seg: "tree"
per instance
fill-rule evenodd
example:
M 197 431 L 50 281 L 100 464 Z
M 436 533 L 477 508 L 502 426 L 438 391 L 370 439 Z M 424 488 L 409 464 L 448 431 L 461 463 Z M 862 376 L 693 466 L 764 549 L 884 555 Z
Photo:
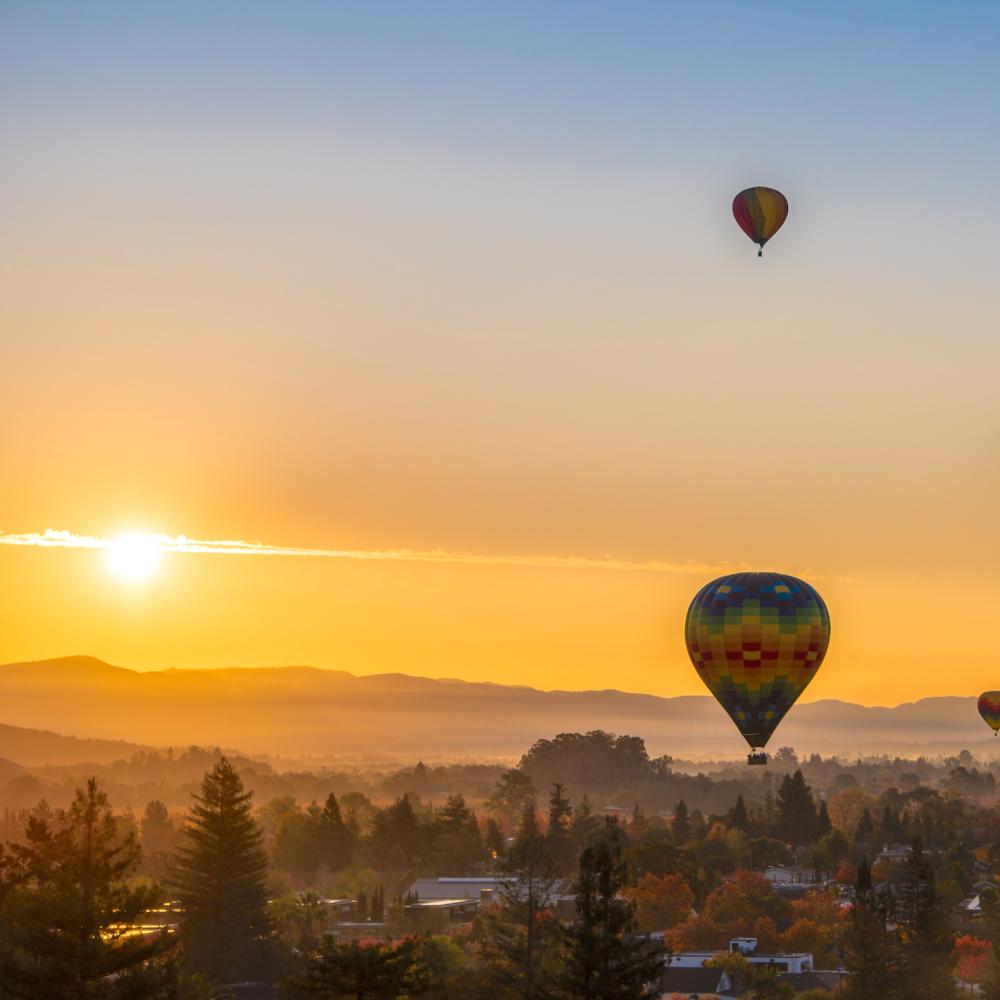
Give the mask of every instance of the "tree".
M 570 821 L 572 814 L 572 807 L 563 785 L 558 782 L 554 782 L 550 793 L 547 830 L 545 835 L 547 853 L 555 865 L 560 867 L 568 862 L 572 855 L 572 844 L 570 838 Z
M 160 800 L 153 800 L 148 803 L 140 823 L 142 852 L 142 870 L 157 879 L 166 877 L 168 857 L 176 845 L 177 831 L 165 805 Z
M 113 988 L 138 999 L 158 996 L 172 970 L 160 962 L 175 945 L 165 934 L 149 938 L 136 933 L 147 911 L 160 902 L 158 890 L 128 882 L 139 866 L 141 850 L 133 829 L 122 835 L 104 792 L 98 790 L 95 778 L 89 780 L 85 789 L 78 791 L 70 807 L 51 818 L 29 818 L 26 844 L 4 865 L 7 884 L 11 889 L 6 900 L 6 936 L 0 979 L 3 996 L 28 1000 L 73 1000 L 109 996 Z
M 642 932 L 662 931 L 673 927 L 689 918 L 694 904 L 694 893 L 682 877 L 675 874 L 660 876 L 650 874 L 642 877 L 627 894 L 635 906 L 635 916 L 638 929 Z
M 293 981 L 292 988 L 295 996 L 328 1000 L 395 1000 L 406 992 L 409 977 L 413 976 L 417 946 L 417 939 L 407 939 L 395 945 L 342 942 L 335 939 L 327 939 L 320 953 L 308 961 L 305 974 Z
M 955 941 L 952 951 L 952 958 L 955 965 L 955 975 L 965 983 L 979 984 L 983 981 L 987 962 L 992 952 L 992 946 L 989 942 L 976 938 L 969 933 L 960 937 Z
M 484 952 L 488 960 L 491 996 L 521 1000 L 545 1000 L 554 994 L 552 962 L 559 931 L 558 925 L 549 911 L 554 885 L 553 865 L 546 851 L 546 843 L 538 828 L 534 804 L 525 804 L 521 827 L 507 858 L 506 870 L 513 878 L 502 885 L 498 907 L 493 908 L 485 921 L 486 937 Z
M 821 802 L 817 815 L 816 824 L 813 833 L 814 838 L 820 840 L 832 831 L 832 823 L 828 811 L 828 807 L 825 800 Z
M 578 879 L 575 886 L 577 919 L 567 933 L 567 961 L 561 977 L 564 993 L 576 1000 L 638 1000 L 643 997 L 658 995 L 658 990 L 649 986 L 659 977 L 661 965 L 660 948 L 652 947 L 647 939 L 632 936 L 635 926 L 633 904 L 620 896 L 628 878 L 616 834 L 610 833 L 586 849 L 580 854 Z
M 353 839 L 343 816 L 335 794 L 330 792 L 321 811 L 313 817 L 315 842 L 314 851 L 318 865 L 333 871 L 340 870 L 349 863 L 354 846 Z
M 551 739 L 538 740 L 521 759 L 519 767 L 541 787 L 548 787 L 555 782 L 561 782 L 573 788 L 583 788 L 605 794 L 624 785 L 633 785 L 653 778 L 655 773 L 643 740 L 636 736 L 620 735 L 597 730 L 586 733 L 562 733 Z
M 874 825 L 871 814 L 867 806 L 862 812 L 854 830 L 854 843 L 859 846 L 864 847 L 869 847 L 873 844 Z
M 683 847 L 691 838 L 692 832 L 688 809 L 683 799 L 676 804 L 671 822 L 671 832 L 676 846 Z
M 795 844 L 809 843 L 814 842 L 817 828 L 817 814 L 815 804 L 809 787 L 804 780 L 801 770 L 796 770 L 792 776 L 785 775 L 780 785 L 776 801 L 777 815 L 775 830 L 775 835 L 784 841 Z
M 473 818 L 473 812 L 467 805 L 463 795 L 460 793 L 448 796 L 445 805 L 437 812 L 436 819 L 439 826 L 443 831 L 455 834 L 468 831 L 470 822 Z
M 851 1000 L 895 1000 L 900 996 L 892 980 L 892 969 L 896 965 L 894 942 L 888 928 L 890 900 L 877 894 L 873 887 L 869 863 L 865 859 L 858 868 L 854 903 L 848 916 L 844 940 L 844 964 L 850 975 L 844 989 L 845 996 Z
M 946 1000 L 955 994 L 951 957 L 952 937 L 948 929 L 944 910 L 939 901 L 934 870 L 920 839 L 916 838 L 904 867 L 903 881 L 899 891 L 897 911 L 900 939 L 900 980 L 906 1000 Z
M 733 828 L 738 830 L 745 834 L 749 832 L 750 822 L 744 800 L 742 794 L 739 794 L 735 803 L 727 819 L 728 825 Z
M 531 776 L 524 771 L 515 768 L 503 772 L 497 780 L 493 792 L 486 803 L 486 810 L 499 816 L 509 831 L 516 817 L 520 817 L 528 804 L 534 807 L 537 800 L 537 793 Z
M 408 861 L 412 862 L 420 856 L 425 846 L 425 839 L 421 824 L 414 810 L 409 794 L 404 794 L 387 807 L 376 811 L 373 817 L 369 837 L 370 846 L 384 858 L 394 846 L 400 846 Z
M 574 810 L 570 826 L 570 834 L 574 847 L 579 850 L 586 846 L 601 831 L 601 822 L 599 817 L 594 814 L 588 795 L 584 794 Z
M 234 766 L 224 757 L 205 775 L 183 830 L 184 841 L 178 849 L 170 877 L 184 914 L 182 931 L 187 964 L 217 981 L 245 980 L 260 974 L 268 956 L 267 940 L 270 934 L 266 910 L 265 876 L 268 862 L 261 845 L 262 835 L 251 813 L 252 793 L 246 792 Z
M 491 858 L 495 861 L 501 858 L 505 850 L 505 843 L 502 831 L 496 821 L 491 817 L 487 822 L 485 841 L 488 852 L 489 851 Z

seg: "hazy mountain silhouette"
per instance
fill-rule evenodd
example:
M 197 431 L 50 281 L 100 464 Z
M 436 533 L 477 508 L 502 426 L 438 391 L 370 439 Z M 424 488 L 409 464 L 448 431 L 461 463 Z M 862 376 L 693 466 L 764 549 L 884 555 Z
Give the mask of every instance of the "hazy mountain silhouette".
M 126 756 L 140 747 L 112 741 L 130 741 L 143 747 L 175 745 L 237 746 L 246 752 L 269 754 L 451 756 L 478 757 L 519 754 L 537 738 L 597 728 L 643 736 L 652 754 L 736 756 L 745 750 L 727 717 L 710 697 L 667 698 L 616 691 L 540 691 L 532 688 L 388 674 L 358 677 L 346 672 L 303 667 L 138 671 L 116 667 L 91 657 L 77 656 L 0 666 L 0 755 L 28 765 L 82 760 L 106 761 Z M 996 746 L 977 715 L 974 698 L 929 698 L 893 708 L 869 708 L 839 701 L 820 701 L 793 708 L 774 740 L 774 748 L 788 744 L 802 753 L 887 752 L 897 754 L 952 752 L 965 746 L 987 753 Z M 29 735 L 24 727 L 75 734 L 76 744 L 51 732 Z

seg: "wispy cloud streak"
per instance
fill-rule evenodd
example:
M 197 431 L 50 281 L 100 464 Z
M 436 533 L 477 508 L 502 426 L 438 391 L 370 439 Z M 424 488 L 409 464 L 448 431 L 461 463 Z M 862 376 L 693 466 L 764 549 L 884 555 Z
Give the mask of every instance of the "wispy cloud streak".
M 578 556 L 488 554 L 440 549 L 423 550 L 403 549 L 369 550 L 291 547 L 241 540 L 198 540 L 185 536 L 150 535 L 142 536 L 164 553 L 317 558 L 322 559 L 527 567 L 628 572 L 643 572 L 692 575 L 718 574 L 748 567 L 721 564 L 679 563 L 658 560 L 636 561 Z M 118 539 L 81 535 L 63 530 L 48 529 L 43 532 L 16 534 L 0 533 L 0 545 L 43 548 L 107 549 L 115 545 Z

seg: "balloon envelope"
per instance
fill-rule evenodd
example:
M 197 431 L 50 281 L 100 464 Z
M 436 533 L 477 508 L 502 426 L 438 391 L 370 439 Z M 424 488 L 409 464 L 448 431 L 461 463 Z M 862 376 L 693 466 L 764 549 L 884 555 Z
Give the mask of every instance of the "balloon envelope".
M 760 256 L 764 245 L 782 226 L 788 214 L 788 201 L 781 192 L 767 187 L 757 186 L 740 192 L 733 200 L 732 209 L 734 217 L 745 234 L 761 248 Z
M 990 691 L 982 694 L 979 699 L 978 704 L 978 709 L 980 714 L 986 723 L 993 729 L 995 733 L 1000 729 L 1000 691 Z
M 694 598 L 687 613 L 685 632 L 688 652 L 702 680 L 733 720 L 751 748 L 763 748 L 784 716 L 813 678 L 826 653 L 830 636 L 829 614 L 821 596 L 808 584 L 792 576 L 771 572 L 730 574 L 705 585 Z

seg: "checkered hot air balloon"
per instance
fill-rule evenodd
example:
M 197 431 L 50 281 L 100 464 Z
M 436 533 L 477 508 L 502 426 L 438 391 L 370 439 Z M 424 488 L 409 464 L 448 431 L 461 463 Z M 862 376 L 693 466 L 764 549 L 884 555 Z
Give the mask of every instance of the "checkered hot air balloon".
M 781 228 L 788 214 L 788 201 L 781 192 L 768 187 L 759 186 L 742 190 L 733 200 L 732 209 L 735 220 L 747 236 L 759 246 L 758 256 L 761 257 L 765 243 Z
M 982 694 L 979 699 L 978 704 L 978 709 L 981 716 L 984 720 L 994 731 L 995 737 L 1000 729 L 1000 691 L 989 691 Z
M 688 652 L 702 680 L 729 715 L 751 747 L 748 763 L 767 763 L 763 749 L 778 725 L 814 676 L 826 655 L 830 634 L 829 611 L 817 591 L 799 578 L 777 573 L 734 573 L 710 582 L 696 594 L 687 613 L 685 633 Z

